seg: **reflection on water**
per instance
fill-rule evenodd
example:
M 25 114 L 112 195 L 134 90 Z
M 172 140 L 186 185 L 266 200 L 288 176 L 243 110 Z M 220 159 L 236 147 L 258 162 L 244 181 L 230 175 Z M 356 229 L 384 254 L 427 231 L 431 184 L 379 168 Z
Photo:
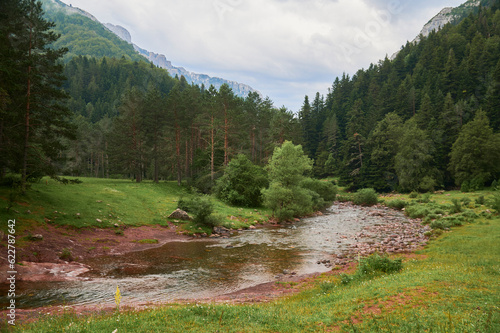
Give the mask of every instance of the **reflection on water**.
M 172 242 L 158 248 L 116 256 L 107 256 L 89 259 L 83 263 L 92 266 L 93 270 L 85 275 L 86 280 L 73 282 L 41 283 L 18 283 L 17 288 L 18 295 L 17 306 L 23 308 L 54 304 L 113 304 L 116 286 L 119 286 L 123 297 L 122 304 L 141 302 L 160 302 L 184 298 L 212 297 L 270 281 L 274 281 L 276 276 L 286 270 L 300 274 L 329 271 L 324 265 L 317 265 L 317 261 L 341 250 L 349 244 L 345 237 L 356 234 L 365 226 L 383 222 L 374 216 L 366 219 L 365 212 L 357 208 L 339 209 L 333 205 L 331 215 L 309 218 L 285 227 L 271 227 L 255 230 L 242 231 L 237 235 L 227 239 L 186 242 Z M 0 302 L 7 304 L 2 291 Z

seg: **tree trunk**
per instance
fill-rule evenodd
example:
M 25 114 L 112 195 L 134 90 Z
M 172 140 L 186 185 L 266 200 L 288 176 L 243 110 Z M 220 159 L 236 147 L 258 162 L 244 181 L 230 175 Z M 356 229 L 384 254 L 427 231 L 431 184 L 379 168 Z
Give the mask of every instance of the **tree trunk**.
M 22 165 L 22 169 L 21 190 L 24 193 L 26 190 L 27 176 L 28 160 L 28 156 L 30 133 L 30 108 L 31 86 L 31 63 L 28 66 L 27 92 L 27 98 L 25 118 L 25 127 L 24 148 Z M 32 33 L 33 27 L 31 21 L 30 23 L 29 46 L 29 61 L 31 62 L 32 44 Z

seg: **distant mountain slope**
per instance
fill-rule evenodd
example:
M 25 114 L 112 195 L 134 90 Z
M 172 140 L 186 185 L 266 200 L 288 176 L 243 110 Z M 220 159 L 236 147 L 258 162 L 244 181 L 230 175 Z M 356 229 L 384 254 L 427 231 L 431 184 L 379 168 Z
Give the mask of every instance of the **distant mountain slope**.
M 208 87 L 212 85 L 218 89 L 223 83 L 228 84 L 236 95 L 244 97 L 250 92 L 259 92 L 245 84 L 210 76 L 203 74 L 199 74 L 188 71 L 182 67 L 175 67 L 168 61 L 164 55 L 147 51 L 132 43 L 131 35 L 125 28 L 111 24 L 101 24 L 94 16 L 87 12 L 57 0 L 41 0 L 45 11 L 45 16 L 56 24 L 55 31 L 61 34 L 61 38 L 56 42 L 55 47 L 67 47 L 68 51 L 63 60 L 68 63 L 74 56 L 112 57 L 119 58 L 123 57 L 135 61 L 148 61 L 162 68 L 167 69 L 172 76 L 184 76 L 188 83 Z

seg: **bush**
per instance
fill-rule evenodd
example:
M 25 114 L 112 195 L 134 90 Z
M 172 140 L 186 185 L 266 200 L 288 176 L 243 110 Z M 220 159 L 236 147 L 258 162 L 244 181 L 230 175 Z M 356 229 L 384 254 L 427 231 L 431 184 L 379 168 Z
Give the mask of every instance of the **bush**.
M 414 199 L 418 197 L 418 193 L 414 191 L 409 194 L 409 198 L 410 198 Z
M 62 260 L 69 261 L 73 261 L 73 257 L 71 252 L 68 248 L 64 248 L 61 253 L 59 257 Z
M 262 203 L 262 197 L 261 190 L 269 185 L 266 173 L 263 169 L 255 165 L 244 155 L 240 154 L 230 162 L 226 168 L 222 177 L 217 180 L 214 192 L 219 199 L 231 205 L 247 207 L 259 207 Z
M 401 271 L 403 267 L 402 259 L 396 259 L 392 260 L 386 256 L 381 256 L 376 253 L 368 257 L 361 259 L 358 269 L 361 275 L 372 274 L 376 272 L 393 273 Z
M 266 207 L 268 207 L 273 211 L 273 215 L 281 221 L 289 220 L 295 216 L 307 215 L 313 211 L 313 200 L 311 191 L 297 186 L 288 188 L 283 187 L 276 183 L 272 183 L 269 189 L 263 190 L 264 202 Z
M 407 207 L 405 213 L 406 211 L 407 216 L 408 216 L 413 219 L 418 218 L 423 218 L 427 216 L 430 212 L 428 208 L 424 206 L 416 205 L 412 205 Z
M 449 214 L 453 214 L 462 212 L 462 206 L 461 202 L 457 199 L 453 198 L 454 199 L 451 199 L 453 205 L 450 209 Z
M 354 275 L 340 274 L 341 284 L 348 284 L 353 281 L 357 280 L 369 275 L 373 275 L 377 273 L 395 273 L 401 271 L 403 267 L 402 259 L 391 259 L 386 256 L 382 256 L 376 253 L 368 257 L 360 259 L 359 265 L 355 274 Z
M 470 182 L 467 180 L 465 180 L 461 185 L 461 192 L 470 192 L 471 190 Z
M 338 192 L 338 188 L 331 182 L 320 181 L 320 180 L 310 178 L 306 178 L 300 183 L 300 187 L 304 188 L 317 193 L 325 202 L 330 202 L 335 201 Z
M 491 199 L 490 203 L 490 207 L 495 210 L 497 214 L 500 214 L 500 193 L 496 193 Z
M 491 190 L 495 191 L 498 190 L 499 184 L 498 186 L 498 181 L 496 180 L 494 180 L 491 185 Z
M 386 203 L 387 206 L 391 208 L 401 210 L 407 206 L 407 202 L 403 200 L 399 199 L 395 199 L 395 200 L 390 201 Z
M 372 206 L 378 203 L 378 199 L 376 191 L 372 188 L 369 188 L 365 189 L 361 189 L 359 190 L 354 194 L 353 203 L 357 205 L 370 206 Z
M 195 196 L 197 197 L 185 198 L 180 198 L 178 202 L 178 208 L 185 211 L 193 214 L 194 216 L 193 222 L 200 225 L 211 227 L 215 226 L 219 223 L 217 219 L 213 214 L 213 204 L 207 196 Z
M 478 197 L 475 201 L 476 205 L 484 205 L 486 201 L 485 202 L 485 197 L 483 196 Z

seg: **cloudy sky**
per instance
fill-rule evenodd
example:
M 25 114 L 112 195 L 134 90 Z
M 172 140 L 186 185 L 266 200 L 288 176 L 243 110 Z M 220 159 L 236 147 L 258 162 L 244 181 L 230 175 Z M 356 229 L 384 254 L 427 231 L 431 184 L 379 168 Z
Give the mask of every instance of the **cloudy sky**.
M 131 33 L 133 42 L 141 47 L 157 53 L 165 54 L 174 66 L 183 67 L 190 71 L 202 73 L 248 84 L 273 100 L 277 107 L 284 105 L 294 112 L 299 110 L 306 94 L 312 99 L 317 91 L 325 95 L 335 78 L 345 72 L 351 75 L 361 68 L 366 68 L 398 50 L 407 40 L 411 40 L 418 34 L 425 23 L 446 6 L 459 6 L 464 0 L 253 0 L 62 0 L 92 14 L 102 22 L 123 26 Z

